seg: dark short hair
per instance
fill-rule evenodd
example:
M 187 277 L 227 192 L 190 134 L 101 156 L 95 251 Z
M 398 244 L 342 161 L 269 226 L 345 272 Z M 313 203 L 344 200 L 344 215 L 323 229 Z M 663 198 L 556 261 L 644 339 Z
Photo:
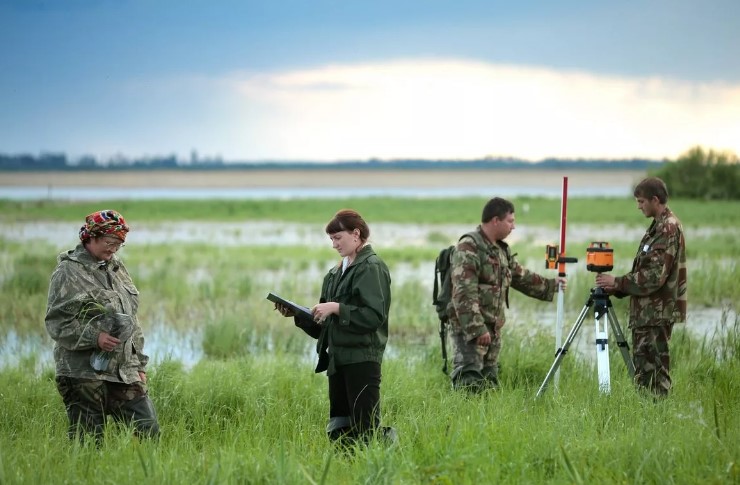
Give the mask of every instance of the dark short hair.
M 502 219 L 509 213 L 514 213 L 514 204 L 507 200 L 499 197 L 494 197 L 487 202 L 484 207 L 482 212 L 481 221 L 482 223 L 486 223 L 495 217 Z
M 357 211 L 350 209 L 342 209 L 336 213 L 334 217 L 327 223 L 325 230 L 326 234 L 334 234 L 343 231 L 353 231 L 358 228 L 360 234 L 360 239 L 364 242 L 369 238 L 370 232 L 368 225 Z
M 648 177 L 639 182 L 635 188 L 633 193 L 634 197 L 640 197 L 650 199 L 655 196 L 657 197 L 661 204 L 665 204 L 668 199 L 668 192 L 667 187 L 663 180 L 657 177 Z

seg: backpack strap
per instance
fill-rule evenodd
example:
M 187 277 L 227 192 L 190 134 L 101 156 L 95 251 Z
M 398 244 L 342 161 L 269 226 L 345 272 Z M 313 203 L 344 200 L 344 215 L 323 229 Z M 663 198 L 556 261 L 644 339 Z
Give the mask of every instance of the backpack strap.
M 488 254 L 487 248 L 487 244 L 483 237 L 478 230 L 476 230 L 467 233 L 461 236 L 458 241 L 462 240 L 464 238 L 469 236 L 473 239 L 476 245 L 481 263 L 485 263 L 485 259 Z

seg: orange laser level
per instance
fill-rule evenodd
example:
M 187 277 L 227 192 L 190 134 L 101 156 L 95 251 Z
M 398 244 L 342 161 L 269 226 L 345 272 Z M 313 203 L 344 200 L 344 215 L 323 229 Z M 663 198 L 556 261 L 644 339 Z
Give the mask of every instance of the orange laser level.
M 608 242 L 597 241 L 591 243 L 587 250 L 587 270 L 590 271 L 600 273 L 610 271 L 613 269 L 613 251 Z
M 572 257 L 568 257 L 564 255 L 559 254 L 559 245 L 546 245 L 546 269 L 564 269 L 558 266 L 559 264 L 564 263 L 575 263 L 578 261 L 577 258 Z

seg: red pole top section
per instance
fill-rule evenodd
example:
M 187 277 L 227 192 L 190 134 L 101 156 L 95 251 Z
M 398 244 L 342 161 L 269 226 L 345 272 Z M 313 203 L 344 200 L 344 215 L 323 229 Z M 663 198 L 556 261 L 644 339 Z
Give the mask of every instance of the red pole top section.
M 563 178 L 561 205 L 561 217 L 560 240 L 560 256 L 565 258 L 566 252 L 566 231 L 567 209 L 567 200 L 568 180 L 567 176 Z M 559 265 L 559 275 L 565 276 L 565 263 L 561 262 Z

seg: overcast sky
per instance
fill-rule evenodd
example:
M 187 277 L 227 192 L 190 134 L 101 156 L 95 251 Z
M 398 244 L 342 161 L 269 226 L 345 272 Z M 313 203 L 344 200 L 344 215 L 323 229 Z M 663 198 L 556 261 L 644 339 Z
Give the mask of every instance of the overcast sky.
M 201 158 L 218 156 L 226 160 L 312 160 L 422 158 L 447 159 L 510 156 L 536 160 L 546 157 L 674 158 L 694 146 L 740 152 L 740 0 L 581 1 L 351 0 L 262 1 L 232 0 L 0 0 L 0 153 L 65 152 L 73 158 L 85 154 L 106 157 L 118 154 L 134 157 L 174 154 L 187 160 L 195 150 Z

